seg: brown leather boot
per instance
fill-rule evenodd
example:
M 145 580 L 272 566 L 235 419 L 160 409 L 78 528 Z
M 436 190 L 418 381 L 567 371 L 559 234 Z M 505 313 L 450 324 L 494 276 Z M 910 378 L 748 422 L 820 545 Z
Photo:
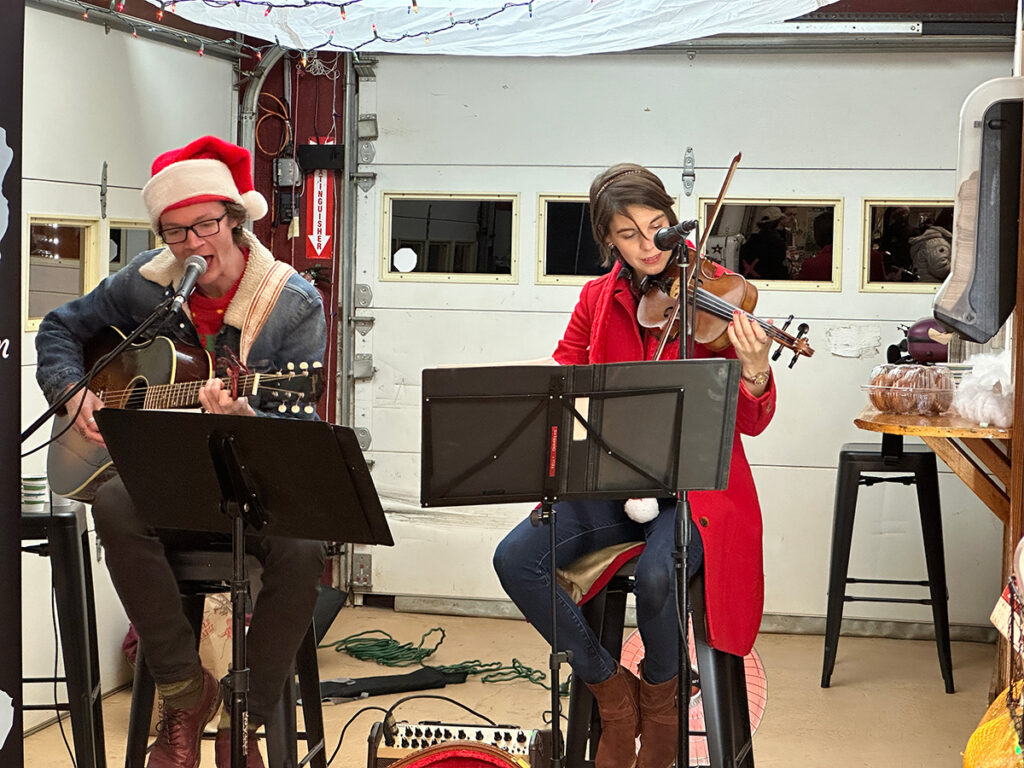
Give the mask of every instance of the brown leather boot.
M 601 721 L 601 733 L 594 768 L 636 768 L 636 739 L 640 732 L 639 727 L 638 693 L 639 681 L 637 677 L 620 665 L 616 673 L 603 682 L 588 686 L 597 703 Z
M 638 768 L 667 768 L 675 763 L 678 735 L 678 676 L 660 684 L 651 684 L 640 675 L 639 697 L 641 745 L 638 758 Z

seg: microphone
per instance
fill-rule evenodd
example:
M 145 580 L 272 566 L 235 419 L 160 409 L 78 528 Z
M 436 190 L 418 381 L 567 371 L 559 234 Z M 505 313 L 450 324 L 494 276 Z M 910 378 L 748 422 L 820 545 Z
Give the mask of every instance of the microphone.
M 203 257 L 194 254 L 185 259 L 185 273 L 174 296 L 170 309 L 171 313 L 179 311 L 194 290 L 196 281 L 207 270 L 207 262 Z
M 663 251 L 667 251 L 672 249 L 682 242 L 684 242 L 687 235 L 698 226 L 698 220 L 691 220 L 689 221 L 682 221 L 671 227 L 664 227 L 658 230 L 653 239 L 654 246 Z

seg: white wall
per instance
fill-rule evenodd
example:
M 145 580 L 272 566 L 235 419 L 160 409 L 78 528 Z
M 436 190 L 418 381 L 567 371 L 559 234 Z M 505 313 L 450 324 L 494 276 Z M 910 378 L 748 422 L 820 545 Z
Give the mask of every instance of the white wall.
M 231 140 L 235 134 L 235 105 L 234 78 L 231 63 L 112 30 L 108 35 L 102 26 L 31 8 L 26 8 L 24 105 L 23 220 L 33 214 L 69 215 L 100 220 L 101 243 L 106 243 L 106 220 L 101 220 L 99 188 L 103 161 L 108 162 L 107 218 L 147 221 L 139 192 L 149 175 L 150 163 L 160 153 L 209 132 Z M 23 555 L 23 667 L 27 675 L 48 675 L 53 667 L 54 640 L 51 626 L 49 562 L 33 555 Z M 128 624 L 102 564 L 94 559 L 102 680 L 105 691 L 123 684 L 130 677 L 120 649 Z M 26 428 L 47 406 L 35 382 L 34 333 L 25 333 L 22 342 L 22 422 Z M 45 450 L 23 460 L 23 473 L 45 472 Z M 42 685 L 26 690 L 26 703 L 52 702 L 52 692 Z M 53 715 L 43 712 L 25 712 L 26 729 Z M 36 446 L 50 434 L 45 426 L 28 442 Z
M 844 441 L 877 441 L 851 422 L 866 401 L 859 387 L 901 335 L 896 325 L 930 315 L 931 295 L 859 292 L 863 198 L 952 198 L 960 104 L 976 84 L 1010 72 L 1009 52 L 835 52 L 819 53 L 655 52 L 562 59 L 381 56 L 374 81 L 362 81 L 359 113 L 376 113 L 379 131 L 374 162 L 360 168 L 377 174 L 375 187 L 358 195 L 357 281 L 372 286 L 375 324 L 354 351 L 373 354 L 375 378 L 356 385 L 356 424 L 371 430 L 375 480 L 389 510 L 397 546 L 373 549 L 373 589 L 384 593 L 501 599 L 503 595 L 489 564 L 494 545 L 529 506 L 419 510 L 420 374 L 426 366 L 535 358 L 551 354 L 580 288 L 535 284 L 537 195 L 585 194 L 595 173 L 618 161 L 635 161 L 652 167 L 681 200 L 681 218 L 696 218 L 698 197 L 715 197 L 734 153 L 744 154 L 729 191 L 731 197 L 842 198 L 844 207 L 841 293 L 763 290 L 756 313 L 780 321 L 791 313 L 810 324 L 816 356 L 787 371 L 788 356 L 777 364 L 778 414 L 766 434 L 746 442 L 764 512 L 768 613 L 823 616 L 837 454 Z M 519 195 L 518 285 L 476 285 L 380 281 L 381 195 L 400 191 L 509 193 Z M 952 623 L 984 625 L 999 590 L 1000 528 L 995 518 L 948 470 L 940 476 Z M 880 486 L 862 491 L 850 575 L 881 578 L 923 578 L 923 554 L 913 488 Z M 859 603 L 848 607 L 846 616 L 931 621 L 927 608 Z M 830 339 L 850 330 L 875 340 L 868 352 L 854 358 L 835 354 Z M 698 171 L 693 197 L 683 197 L 679 173 L 687 146 L 694 149 Z

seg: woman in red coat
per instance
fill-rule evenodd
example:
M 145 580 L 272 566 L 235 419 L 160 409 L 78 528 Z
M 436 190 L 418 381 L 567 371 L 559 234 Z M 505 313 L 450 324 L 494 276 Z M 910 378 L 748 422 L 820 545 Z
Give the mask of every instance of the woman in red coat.
M 563 568 L 582 555 L 617 543 L 643 540 L 647 544 L 637 564 L 635 579 L 638 624 L 645 647 L 645 660 L 639 681 L 604 650 L 572 599 L 559 588 L 556 618 L 560 650 L 572 650 L 572 671 L 593 691 L 603 723 L 596 768 L 668 768 L 675 759 L 678 675 L 678 631 L 673 558 L 675 498 L 658 499 L 659 514 L 651 519 L 630 519 L 621 501 L 571 501 L 557 504 L 556 561 Z M 719 355 L 740 360 L 742 373 L 728 489 L 689 493 L 692 521 L 687 571 L 691 579 L 703 562 L 709 643 L 723 651 L 742 656 L 751 650 L 760 622 L 763 603 L 762 526 L 756 491 L 739 435 L 759 435 L 773 418 L 776 392 L 769 364 L 769 341 L 761 327 L 737 312 L 727 331 L 731 346 Z M 636 321 L 641 279 L 663 272 L 672 255 L 653 246 L 654 233 L 677 222 L 671 199 L 657 175 L 639 165 L 619 164 L 599 174 L 590 187 L 592 231 L 610 272 L 586 284 L 553 358 L 561 364 L 598 364 L 652 359 L 659 340 Z M 549 640 L 551 633 L 549 532 L 525 520 L 506 536 L 495 551 L 494 564 L 503 587 L 531 623 Z M 667 344 L 662 359 L 678 357 L 678 340 Z M 716 355 L 699 343 L 693 345 L 695 358 Z M 634 749 L 637 734 L 642 740 L 638 757 Z

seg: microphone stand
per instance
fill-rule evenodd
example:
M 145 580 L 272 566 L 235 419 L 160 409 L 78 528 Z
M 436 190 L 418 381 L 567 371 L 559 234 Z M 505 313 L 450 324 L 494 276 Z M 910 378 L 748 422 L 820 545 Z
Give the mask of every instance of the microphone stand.
M 680 619 L 679 624 L 678 653 L 679 679 L 677 699 L 678 735 L 676 750 L 676 767 L 689 766 L 689 704 L 691 687 L 688 633 L 689 601 L 687 564 L 691 533 L 690 528 L 691 514 L 687 490 L 677 490 L 674 561 L 676 572 L 676 588 L 679 600 Z M 687 292 L 689 249 L 685 240 L 676 247 L 675 259 L 682 276 L 679 303 L 679 341 L 678 360 L 690 359 L 693 354 L 693 325 L 696 315 L 696 290 L 700 274 L 700 255 L 699 248 L 695 251 L 693 279 L 694 285 L 693 297 Z M 700 242 L 698 228 L 696 241 Z
M 177 296 L 176 292 L 165 298 L 143 322 L 131 332 L 109 352 L 96 361 L 92 368 L 87 372 L 69 389 L 59 396 L 49 408 L 27 428 L 21 434 L 21 444 L 33 434 L 38 428 L 64 407 L 67 402 L 82 389 L 88 385 L 92 378 L 155 323 L 159 320 L 164 322 L 170 315 L 170 309 Z

